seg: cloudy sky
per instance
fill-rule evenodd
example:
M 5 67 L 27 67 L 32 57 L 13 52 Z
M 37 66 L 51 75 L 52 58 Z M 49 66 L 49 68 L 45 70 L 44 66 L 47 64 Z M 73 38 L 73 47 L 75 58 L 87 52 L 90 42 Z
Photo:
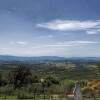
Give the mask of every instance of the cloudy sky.
M 55 56 L 74 57 L 100 57 L 100 0 L 0 0 L 0 55 L 6 55 L 27 56 Z

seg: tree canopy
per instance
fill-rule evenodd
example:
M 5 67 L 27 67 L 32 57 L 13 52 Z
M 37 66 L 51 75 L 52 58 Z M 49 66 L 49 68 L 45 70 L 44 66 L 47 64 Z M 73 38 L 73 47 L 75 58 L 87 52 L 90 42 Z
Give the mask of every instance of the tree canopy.
M 11 70 L 9 74 L 9 80 L 11 84 L 14 84 L 15 88 L 19 88 L 23 86 L 24 85 L 28 84 L 29 83 L 31 79 L 31 74 L 32 76 L 30 68 L 27 67 L 23 65 L 16 67 Z

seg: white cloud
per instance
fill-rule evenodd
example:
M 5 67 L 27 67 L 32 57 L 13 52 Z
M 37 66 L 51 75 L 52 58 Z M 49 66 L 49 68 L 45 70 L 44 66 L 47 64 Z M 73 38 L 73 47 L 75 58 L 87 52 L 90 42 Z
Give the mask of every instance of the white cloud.
M 55 37 L 52 35 L 48 35 L 49 38 Z
M 48 38 L 53 38 L 55 36 L 51 35 L 46 35 L 48 36 L 44 35 L 46 36 L 42 36 L 38 37 L 41 39 Z
M 14 47 L 16 48 L 7 47 L 3 47 L 0 49 L 0 53 L 3 54 L 15 55 L 24 56 L 43 56 L 47 55 L 45 56 L 49 55 L 50 57 L 50 55 L 55 56 L 53 55 L 62 56 L 69 56 L 67 55 L 71 56 L 69 55 L 73 56 L 76 55 L 76 56 L 82 53 L 82 54 L 86 54 L 81 52 L 83 51 L 83 52 L 87 52 L 87 51 L 88 49 L 91 50 L 90 49 L 93 51 L 88 51 L 89 52 L 94 52 L 94 50 L 99 50 L 95 53 L 99 52 L 100 49 L 99 46 L 96 45 L 100 43 L 99 42 L 93 41 L 82 41 L 78 40 L 76 41 L 68 41 L 58 42 L 50 44 L 43 44 L 39 45 L 41 44 L 35 45 L 37 44 L 31 45 L 33 46 L 28 48 L 26 47 L 23 48 L 22 45 L 20 49 L 20 47 L 18 48 Z M 93 45 L 95 45 L 99 48 L 97 49 L 96 47 L 95 49 Z M 82 47 L 84 48 L 79 48 Z M 92 48 L 88 48 L 89 47 L 90 47 Z M 84 51 L 85 49 L 86 51 Z
M 10 44 L 18 44 L 25 45 L 29 43 L 22 41 L 19 41 L 15 42 L 10 42 Z
M 90 41 L 67 41 L 63 42 L 60 42 L 56 43 L 59 45 L 66 46 L 78 46 L 87 45 L 99 43 L 100 42 Z
M 100 42 L 90 41 L 71 41 L 68 43 L 80 44 L 91 44 L 98 43 Z
M 5 47 L 1 48 L 1 50 L 13 50 L 13 48 L 8 47 Z
M 92 21 L 94 20 L 86 21 L 79 21 L 75 20 L 77 21 L 73 20 L 53 20 L 55 21 L 51 21 L 46 23 L 37 24 L 36 27 L 44 28 L 47 29 L 51 30 L 64 31 L 71 31 L 84 30 L 88 33 L 86 34 L 89 34 L 89 31 L 87 30 L 91 30 L 90 31 L 94 29 L 96 30 L 100 29 L 100 20 Z M 93 33 L 92 31 L 91 34 Z
M 26 42 L 20 41 L 15 43 L 19 44 L 26 45 L 27 43 L 28 42 Z
M 100 29 L 96 29 L 94 30 L 89 30 L 88 29 L 87 34 L 96 34 L 100 33 Z
M 99 25 L 100 25 L 100 20 L 96 21 L 76 21 L 62 20 L 56 20 L 46 23 L 41 24 L 37 24 L 37 27 L 45 28 L 53 30 L 59 30 L 63 31 L 70 30 L 68 31 L 73 30 L 82 30 L 86 29 L 95 28 Z
M 63 42 L 59 42 L 54 44 L 42 45 L 35 45 L 31 48 L 34 49 L 47 48 L 55 48 L 53 49 L 57 48 L 68 47 L 79 46 L 83 46 L 92 44 L 96 44 L 100 42 L 90 41 L 65 41 Z

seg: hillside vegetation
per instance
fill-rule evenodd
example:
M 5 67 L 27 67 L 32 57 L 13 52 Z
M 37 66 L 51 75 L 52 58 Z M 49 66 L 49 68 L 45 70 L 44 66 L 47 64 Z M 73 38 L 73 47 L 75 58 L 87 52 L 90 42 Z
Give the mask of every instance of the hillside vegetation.
M 77 63 L 67 62 L 44 62 L 46 63 L 40 62 L 7 62 L 9 61 L 3 62 L 1 60 L 0 65 L 0 72 L 1 70 L 0 77 L 0 92 L 1 98 L 3 97 L 8 98 L 6 97 L 11 96 L 11 98 L 26 99 L 35 99 L 39 100 L 39 98 L 52 98 L 54 94 L 58 96 L 63 99 L 64 98 L 66 98 L 66 92 L 72 92 L 76 81 L 78 80 L 79 81 L 82 83 L 82 89 L 85 94 L 87 93 L 89 95 L 88 93 L 90 93 L 89 90 L 92 87 L 94 87 L 93 90 L 94 91 L 96 86 L 87 87 L 87 85 L 90 81 L 91 80 L 95 80 L 94 82 L 97 83 L 96 81 L 98 81 L 99 77 L 99 73 L 98 69 L 97 64 L 96 62 L 85 63 L 79 62 L 81 63 L 75 62 Z M 97 95 L 97 89 L 96 92 L 94 92 L 94 94 L 96 93 Z M 99 84 L 99 82 L 97 85 L 98 88 Z

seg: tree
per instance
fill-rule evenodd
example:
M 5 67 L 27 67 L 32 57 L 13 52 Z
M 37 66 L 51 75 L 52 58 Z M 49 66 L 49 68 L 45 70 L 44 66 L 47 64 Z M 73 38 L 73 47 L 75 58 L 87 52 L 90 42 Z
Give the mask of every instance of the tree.
M 0 72 L 0 87 L 2 84 L 2 74 Z
M 97 81 L 93 80 L 95 81 L 90 81 L 88 82 L 88 86 L 89 90 L 94 94 L 91 95 L 95 94 L 93 95 L 98 94 L 100 97 L 100 81 Z
M 44 80 L 47 86 L 49 87 L 53 85 L 58 85 L 59 83 L 59 81 L 56 77 L 52 76 L 48 75 L 50 76 L 46 76 Z
M 5 78 L 2 74 L 1 72 L 0 74 L 0 86 L 4 86 L 7 85 L 7 78 Z
M 97 66 L 97 74 L 99 78 L 100 81 L 100 63 L 98 63 Z
M 30 68 L 27 67 L 23 65 L 20 66 L 16 67 L 11 70 L 9 74 L 9 78 L 10 84 L 14 84 L 15 88 L 19 88 L 23 86 L 28 84 L 29 82 L 30 84 L 31 74 L 32 76 Z
M 46 76 L 45 79 L 46 86 L 49 87 L 49 88 L 51 92 L 53 98 L 54 89 L 55 91 L 56 86 L 60 84 L 60 83 L 57 77 L 51 76 L 53 75 L 48 75 L 50 76 Z

